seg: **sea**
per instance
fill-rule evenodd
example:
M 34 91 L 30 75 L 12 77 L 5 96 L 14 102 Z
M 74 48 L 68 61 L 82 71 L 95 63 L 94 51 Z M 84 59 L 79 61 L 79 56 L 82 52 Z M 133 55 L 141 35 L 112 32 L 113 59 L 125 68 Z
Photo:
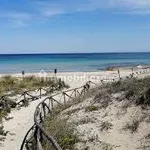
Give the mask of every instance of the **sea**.
M 83 72 L 87 72 L 100 71 L 105 69 L 108 67 L 127 67 L 141 65 L 149 65 L 150 63 L 150 52 L 146 52 L 148 53 L 75 53 L 55 54 L 0 54 L 0 73 L 8 74 L 11 73 L 22 73 L 20 72 L 24 71 L 27 73 L 37 73 L 43 70 L 47 72 L 53 72 L 55 68 L 59 72 L 78 72 L 82 71 Z

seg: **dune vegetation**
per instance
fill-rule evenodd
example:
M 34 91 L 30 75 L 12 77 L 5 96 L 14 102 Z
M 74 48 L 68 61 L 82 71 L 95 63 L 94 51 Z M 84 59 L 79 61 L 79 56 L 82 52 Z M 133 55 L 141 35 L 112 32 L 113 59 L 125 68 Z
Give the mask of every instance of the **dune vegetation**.
M 148 150 L 150 147 L 150 131 L 149 133 L 150 124 L 150 77 L 140 79 L 136 78 L 129 78 L 112 83 L 108 83 L 104 85 L 100 85 L 92 89 L 85 95 L 81 97 L 76 98 L 72 101 L 66 103 L 64 107 L 61 109 L 56 108 L 57 112 L 52 115 L 54 115 L 51 119 L 51 116 L 47 117 L 44 123 L 44 126 L 48 133 L 53 136 L 64 150 L 71 149 L 80 150 L 78 149 L 95 150 L 101 149 L 104 150 L 116 150 L 137 149 Z M 50 150 L 47 146 L 44 150 Z
M 33 76 L 29 76 L 21 78 L 14 77 L 10 76 L 4 76 L 0 78 L 0 125 L 2 121 L 2 118 L 6 117 L 9 112 L 10 114 L 11 108 L 16 108 L 16 102 L 14 101 L 15 100 L 10 98 L 13 96 L 20 95 L 24 92 L 27 91 L 31 91 L 36 90 L 40 88 L 46 88 L 47 90 L 51 88 L 52 87 L 57 90 L 60 90 L 64 88 L 68 88 L 69 86 L 64 83 L 61 79 L 51 78 L 50 77 L 45 79 L 46 78 L 41 78 Z M 3 126 L 0 126 L 0 134 L 4 135 L 6 134 L 3 130 Z M 5 96 L 5 99 L 2 98 Z
M 28 91 L 37 89 L 41 87 L 49 87 L 53 86 L 57 87 L 59 84 L 60 88 L 67 87 L 67 86 L 64 82 L 59 79 L 55 80 L 54 78 L 41 78 L 33 76 L 29 76 L 22 78 L 18 78 L 10 76 L 5 76 L 1 78 L 0 79 L 0 96 L 5 95 L 3 94 L 8 94 L 15 95 L 20 93 L 21 92 L 26 91 L 24 90 Z

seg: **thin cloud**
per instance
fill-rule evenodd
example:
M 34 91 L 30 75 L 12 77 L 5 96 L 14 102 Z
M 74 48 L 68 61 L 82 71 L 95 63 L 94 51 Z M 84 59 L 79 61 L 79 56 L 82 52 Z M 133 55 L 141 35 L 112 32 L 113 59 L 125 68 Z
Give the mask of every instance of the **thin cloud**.
M 43 15 L 47 16 L 60 15 L 70 13 L 74 13 L 80 11 L 80 12 L 91 11 L 96 11 L 102 9 L 113 9 L 114 12 L 114 8 L 118 11 L 122 13 L 124 12 L 127 13 L 127 12 L 133 14 L 148 14 L 150 10 L 150 0 L 78 0 L 74 1 L 74 0 L 50 1 L 46 1 L 42 0 L 44 1 L 39 1 L 36 3 L 40 9 Z
M 11 23 L 13 28 L 27 27 L 28 25 L 25 21 L 19 20 L 12 20 Z
M 12 27 L 18 28 L 19 27 L 26 27 L 28 23 L 31 19 L 31 17 L 32 19 L 31 14 L 22 12 L 2 12 L 4 13 L 0 13 L 0 18 L 2 18 L 6 20 L 11 23 Z
M 41 11 L 41 15 L 45 16 L 46 17 L 50 17 L 58 15 L 61 15 L 67 13 L 63 10 L 53 9 L 44 9 L 42 10 Z
M 120 11 L 118 12 L 132 15 L 149 15 L 150 13 L 150 0 L 118 0 L 114 1 L 116 0 L 110 0 L 113 1 L 113 4 L 114 8 L 116 4 L 116 6 Z
M 150 0 L 60 0 L 62 1 L 54 0 L 35 0 L 31 1 L 26 1 L 27 4 L 22 13 L 15 8 L 11 8 L 11 10 L 6 10 L 9 12 L 0 12 L 0 18 L 2 18 L 12 23 L 13 26 L 20 27 L 24 27 L 33 22 L 38 21 L 45 19 L 46 20 L 57 15 L 62 15 L 79 12 L 83 12 L 98 11 L 102 9 L 106 9 L 110 11 L 114 11 L 118 13 L 123 13 L 133 15 L 149 15 L 150 13 Z M 27 8 L 29 7 L 30 9 Z

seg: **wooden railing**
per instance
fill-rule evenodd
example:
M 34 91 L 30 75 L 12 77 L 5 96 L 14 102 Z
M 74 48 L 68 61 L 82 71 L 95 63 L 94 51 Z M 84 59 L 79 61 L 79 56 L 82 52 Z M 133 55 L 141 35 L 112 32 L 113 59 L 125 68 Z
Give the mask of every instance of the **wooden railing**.
M 55 107 L 59 105 L 60 107 L 67 103 L 67 101 L 72 100 L 76 97 L 85 95 L 85 93 L 87 93 L 92 86 L 92 85 L 96 85 L 96 84 L 90 81 L 85 84 L 85 85 L 78 88 L 72 89 L 67 90 L 53 95 L 48 97 L 40 103 L 39 104 L 36 108 L 34 115 L 34 120 L 35 124 L 32 127 L 27 133 L 24 139 L 21 147 L 20 150 L 24 150 L 24 149 L 28 150 L 32 149 L 37 150 L 42 150 L 42 146 L 43 140 L 47 143 L 52 147 L 57 150 L 61 150 L 61 148 L 55 139 L 51 136 L 47 134 L 42 125 L 43 122 L 46 116 L 51 115 L 49 116 L 53 115 L 53 111 L 55 108 Z
M 46 88 L 41 87 L 35 90 L 26 91 L 22 92 L 21 93 L 14 96 L 13 96 L 10 94 L 5 94 L 7 95 L 0 96 L 0 111 L 11 109 L 11 107 L 16 108 L 14 107 L 28 105 L 29 102 L 37 100 L 41 98 L 43 97 L 41 96 L 45 96 L 50 94 L 54 92 L 55 91 L 59 90 L 59 87 L 51 86 Z M 10 103 L 14 103 L 12 105 L 14 106 L 10 106 Z
M 20 150 L 43 150 L 42 143 L 44 142 L 54 149 L 57 150 L 62 150 L 62 149 L 55 139 L 50 135 L 46 132 L 42 125 L 44 120 L 46 116 L 53 116 L 53 112 L 56 106 L 64 107 L 63 106 L 68 102 L 66 101 L 72 100 L 77 97 L 80 96 L 82 96 L 86 94 L 92 86 L 93 85 L 97 85 L 97 84 L 90 81 L 88 81 L 85 85 L 78 88 L 71 89 L 57 93 L 47 97 L 41 102 L 39 104 L 36 108 L 34 115 L 34 124 L 30 129 L 25 136 L 21 146 Z M 131 77 L 132 79 L 133 75 L 131 75 L 123 78 L 114 79 L 112 78 L 110 79 L 100 80 L 101 82 L 101 84 L 103 84 L 114 81 Z M 144 71 L 135 73 L 133 74 L 139 75 L 145 73 L 147 73 L 147 71 Z

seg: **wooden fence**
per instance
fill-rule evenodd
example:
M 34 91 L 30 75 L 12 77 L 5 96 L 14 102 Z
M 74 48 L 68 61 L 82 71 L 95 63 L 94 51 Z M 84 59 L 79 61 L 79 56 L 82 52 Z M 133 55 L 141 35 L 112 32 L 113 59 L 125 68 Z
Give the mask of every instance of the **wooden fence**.
M 50 145 L 52 147 L 57 150 L 61 150 L 61 148 L 55 139 L 46 133 L 46 132 L 42 126 L 42 124 L 46 116 L 51 115 L 49 116 L 53 115 L 53 110 L 56 108 L 54 107 L 59 105 L 60 107 L 67 103 L 67 101 L 73 100 L 75 98 L 79 96 L 82 96 L 86 94 L 92 86 L 92 85 L 96 85 L 96 84 L 90 81 L 85 84 L 85 85 L 78 88 L 72 89 L 67 90 L 53 95 L 48 97 L 40 103 L 39 104 L 36 108 L 34 116 L 34 121 L 35 123 L 27 133 L 25 137 L 21 146 L 20 150 L 25 150 L 23 149 L 30 150 L 43 150 L 42 145 L 43 141 Z
M 42 125 L 44 120 L 46 116 L 53 116 L 53 111 L 55 108 L 55 106 L 60 106 L 60 107 L 67 103 L 67 101 L 72 100 L 77 97 L 80 96 L 82 96 L 86 94 L 92 86 L 93 85 L 97 85 L 97 84 L 90 81 L 88 81 L 85 85 L 78 88 L 68 90 L 49 96 L 46 98 L 41 102 L 39 104 L 36 108 L 34 115 L 34 124 L 30 129 L 25 136 L 21 146 L 20 149 L 21 150 L 43 150 L 42 144 L 43 142 L 47 144 L 55 150 L 62 150 L 62 149 L 55 139 L 47 133 L 44 129 Z M 118 79 L 112 79 L 101 80 L 102 85 L 103 84 L 114 81 L 123 79 L 124 78 L 120 78 L 120 74 Z M 134 75 L 134 74 L 139 75 L 145 73 L 147 73 L 147 71 L 140 71 L 142 72 L 137 72 L 131 75 L 127 77 L 123 77 L 126 78 L 133 77 Z
M 8 112 L 9 112 L 8 110 L 12 108 L 15 108 L 17 106 L 28 105 L 29 102 L 37 100 L 41 98 L 43 97 L 41 96 L 45 96 L 49 94 L 50 94 L 59 89 L 59 87 L 51 86 L 49 88 L 45 88 L 41 87 L 35 90 L 26 91 L 22 92 L 21 93 L 14 96 L 10 95 L 12 94 L 8 94 L 6 95 L 0 96 L 0 111 L 5 110 Z

